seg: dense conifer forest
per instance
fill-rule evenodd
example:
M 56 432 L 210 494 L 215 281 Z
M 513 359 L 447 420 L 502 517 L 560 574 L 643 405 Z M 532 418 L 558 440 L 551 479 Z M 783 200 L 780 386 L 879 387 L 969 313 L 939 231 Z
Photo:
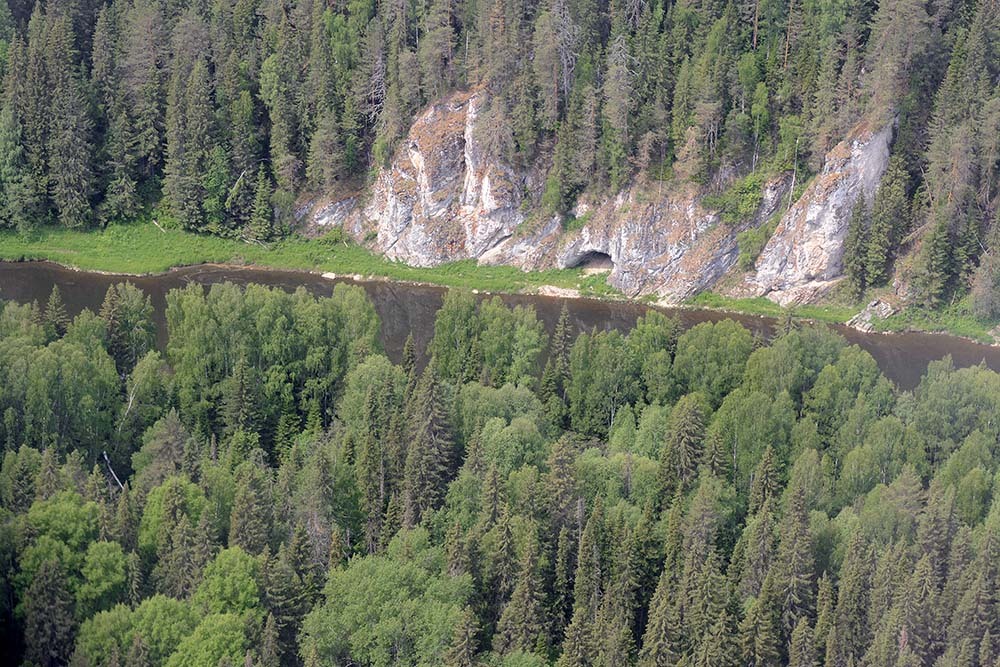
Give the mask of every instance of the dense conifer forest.
M 1000 452 L 1000 376 L 982 366 L 956 370 L 948 359 L 932 363 L 916 389 L 902 392 L 883 376 L 871 356 L 823 327 L 787 323 L 768 341 L 728 319 L 682 331 L 676 321 L 652 310 L 629 332 L 574 332 L 565 313 L 550 336 L 530 308 L 450 291 L 438 313 L 427 351 L 408 343 L 398 364 L 380 351 L 378 318 L 361 288 L 339 285 L 329 299 L 255 286 L 190 286 L 167 295 L 167 347 L 156 350 L 149 297 L 124 282 L 109 289 L 100 311 L 70 316 L 58 290 L 43 304 L 0 304 L 0 647 L 4 664 L 88 667 L 490 665 L 507 667 L 594 666 L 995 667 L 1000 664 L 1000 493 L 995 493 Z
M 146 214 L 166 224 L 263 242 L 283 234 L 294 224 L 295 205 L 315 195 L 357 193 L 400 144 L 415 114 L 454 89 L 484 92 L 480 137 L 490 157 L 544 174 L 544 193 L 530 206 L 537 211 L 568 212 L 582 191 L 610 195 L 635 178 L 703 184 L 728 216 L 753 211 L 766 175 L 795 170 L 801 184 L 822 165 L 825 152 L 858 128 L 896 123 L 891 164 L 874 201 L 857 207 L 848 244 L 846 271 L 856 292 L 886 284 L 898 256 L 913 250 L 916 301 L 936 306 L 974 289 L 976 313 L 984 317 L 1000 316 L 1000 273 L 994 235 L 1000 161 L 1000 10 L 994 0 L 542 0 L 109 0 L 7 0 L 0 5 L 0 223 L 26 231 L 42 226 L 93 227 Z

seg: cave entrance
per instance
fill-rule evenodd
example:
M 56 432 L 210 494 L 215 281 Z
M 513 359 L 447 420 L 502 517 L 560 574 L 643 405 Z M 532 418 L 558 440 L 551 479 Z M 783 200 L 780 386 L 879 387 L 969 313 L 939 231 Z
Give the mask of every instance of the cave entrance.
M 585 273 L 602 273 L 609 272 L 615 267 L 612 258 L 606 253 L 595 251 L 589 251 L 581 256 L 578 261 L 574 263 L 572 268 L 579 268 L 583 269 Z

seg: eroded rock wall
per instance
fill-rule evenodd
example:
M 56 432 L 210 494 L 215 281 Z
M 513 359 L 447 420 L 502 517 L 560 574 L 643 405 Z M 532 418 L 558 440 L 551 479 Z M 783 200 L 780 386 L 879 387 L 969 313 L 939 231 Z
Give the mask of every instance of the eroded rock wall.
M 747 277 L 745 288 L 751 294 L 765 296 L 783 305 L 813 301 L 836 282 L 843 274 L 843 246 L 853 209 L 859 197 L 866 197 L 870 203 L 888 164 L 893 127 L 891 123 L 883 127 L 874 129 L 862 124 L 828 154 L 822 169 L 803 194 L 781 219 L 775 231 L 758 258 L 754 272 Z
M 853 206 L 859 196 L 872 196 L 887 165 L 893 126 L 873 130 L 860 126 L 829 154 L 824 167 L 799 200 L 788 208 L 792 174 L 782 174 L 766 183 L 760 205 L 754 216 L 731 225 L 703 205 L 704 190 L 691 183 L 647 183 L 639 180 L 613 197 L 598 201 L 582 200 L 576 212 L 579 226 L 567 231 L 558 217 L 527 216 L 540 197 L 545 170 L 519 170 L 489 158 L 478 137 L 478 121 L 486 102 L 483 92 L 454 93 L 425 110 L 417 119 L 388 166 L 381 169 L 367 194 L 318 208 L 312 215 L 318 225 L 339 225 L 377 252 L 411 264 L 425 266 L 471 257 L 482 263 L 514 265 L 524 269 L 571 267 L 596 254 L 605 255 L 613 262 L 608 281 L 630 296 L 654 294 L 669 302 L 680 302 L 707 288 L 717 288 L 722 277 L 736 273 L 739 232 L 761 225 L 788 207 L 752 271 L 741 279 L 726 279 L 727 292 L 738 295 L 763 295 L 784 304 L 813 300 L 841 276 L 843 243 Z
M 388 167 L 380 170 L 363 204 L 347 210 L 337 204 L 328 205 L 313 215 L 317 225 L 342 225 L 357 237 L 370 241 L 374 250 L 412 265 L 427 266 L 460 259 L 477 258 L 511 235 L 525 219 L 521 207 L 523 192 L 531 186 L 528 175 L 517 172 L 507 165 L 484 159 L 485 153 L 477 136 L 477 119 L 482 100 L 478 93 L 454 93 L 426 109 L 416 120 Z

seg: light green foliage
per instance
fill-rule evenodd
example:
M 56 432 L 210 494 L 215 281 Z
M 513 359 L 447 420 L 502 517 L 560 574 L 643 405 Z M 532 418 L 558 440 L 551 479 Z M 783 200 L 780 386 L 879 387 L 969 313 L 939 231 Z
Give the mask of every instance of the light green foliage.
M 543 407 L 537 396 L 527 388 L 508 384 L 498 388 L 485 387 L 477 383 L 467 383 L 458 391 L 455 402 L 455 415 L 452 421 L 458 442 L 466 443 L 488 422 L 493 419 L 500 419 L 505 424 L 509 423 L 516 417 L 532 420 L 541 432 L 547 432 L 549 427 Z
M 358 441 L 373 425 L 369 423 L 366 414 L 370 391 L 377 402 L 382 422 L 377 425 L 384 429 L 388 424 L 384 422 L 400 404 L 407 379 L 402 369 L 381 355 L 371 355 L 349 372 L 344 380 L 344 393 L 338 408 L 338 415 L 354 438 Z
M 233 547 L 220 552 L 206 568 L 201 581 L 192 599 L 192 603 L 202 614 L 232 614 L 254 623 L 262 621 L 263 611 L 257 581 L 259 574 L 259 566 L 256 560 L 238 547 Z
M 81 572 L 83 582 L 76 591 L 77 613 L 80 618 L 87 618 L 97 612 L 111 607 L 125 597 L 126 589 L 126 559 L 121 547 L 117 542 L 100 541 L 91 543 L 87 550 Z
M 185 638 L 190 636 L 198 623 L 198 615 L 188 603 L 159 595 L 155 595 L 146 599 L 134 610 L 132 620 L 132 630 L 141 637 L 148 650 L 151 665 L 163 665 Z
M 247 625 L 245 619 L 236 614 L 211 614 L 202 619 L 193 632 L 182 640 L 175 651 L 165 663 L 166 667 L 197 667 L 205 665 L 218 665 L 223 659 L 228 658 L 231 664 L 239 664 L 249 643 L 247 639 Z
M 638 379 L 639 362 L 630 352 L 627 339 L 616 331 L 580 335 L 570 351 L 570 384 L 567 392 L 570 404 L 570 420 L 575 430 L 592 435 L 605 435 L 613 423 L 618 410 L 639 398 L 640 386 Z
M 50 445 L 65 451 L 78 448 L 97 450 L 111 437 L 114 415 L 121 400 L 117 390 L 118 378 L 113 362 L 103 349 L 83 346 L 67 340 L 58 340 L 45 347 L 35 349 L 27 361 L 27 378 L 17 384 L 23 388 L 25 438 L 37 446 Z
M 65 543 L 71 549 L 81 553 L 86 550 L 88 543 L 96 537 L 98 530 L 98 507 L 94 502 L 86 501 L 73 491 L 65 491 L 48 499 L 35 502 L 28 511 L 26 519 L 35 537 L 47 536 Z
M 495 371 L 517 367 L 509 347 L 484 345 L 489 337 L 538 326 L 532 313 L 472 301 L 471 320 L 451 320 L 450 339 L 469 343 L 457 377 L 442 379 L 435 362 L 418 376 L 411 344 L 400 367 L 376 352 L 377 320 L 360 290 L 342 291 L 331 300 L 224 286 L 170 294 L 174 329 L 166 359 L 151 351 L 123 374 L 102 348 L 103 323 L 85 314 L 56 342 L 59 308 L 0 307 L 0 447 L 0 617 L 3 637 L 24 643 L 27 661 L 46 662 L 37 647 L 50 647 L 58 664 L 119 665 L 238 665 L 250 659 L 256 665 L 497 665 L 802 664 L 826 660 L 839 665 L 892 662 L 906 620 L 908 664 L 936 664 L 964 651 L 988 665 L 992 660 L 995 566 L 1000 549 L 996 495 L 999 376 L 983 366 L 956 370 L 949 360 L 934 363 L 914 391 L 901 391 L 882 376 L 872 356 L 823 328 L 789 325 L 773 341 L 755 340 L 737 323 L 706 324 L 680 335 L 676 321 L 651 313 L 632 332 L 585 333 L 573 339 L 567 314 L 549 346 L 552 362 L 517 379 Z M 138 397 L 130 409 L 118 401 L 106 409 L 127 435 L 115 437 L 112 465 L 128 484 L 121 489 L 87 444 L 67 452 L 21 445 L 28 364 L 35 352 L 62 344 L 106 356 L 116 395 Z
M 729 452 L 735 465 L 734 473 L 739 485 L 745 489 L 750 480 L 750 475 L 767 445 L 771 445 L 782 459 L 787 455 L 791 429 L 795 419 L 794 405 L 786 391 L 773 398 L 758 392 L 753 392 L 741 387 L 727 396 L 713 418 L 708 432 L 715 431 L 721 436 L 725 451 Z
M 717 323 L 706 322 L 697 325 L 680 336 L 677 343 L 677 351 L 674 363 L 674 371 L 688 391 L 702 391 L 714 406 L 719 404 L 724 396 L 737 386 L 753 347 L 752 337 L 744 327 L 730 320 L 724 320 Z
M 166 315 L 171 334 L 166 356 L 174 369 L 176 385 L 182 408 L 207 421 L 212 399 L 220 392 L 242 355 L 250 372 L 261 378 L 260 395 L 253 405 L 261 410 L 264 424 L 276 425 L 282 411 L 296 406 L 307 406 L 303 411 L 316 410 L 323 421 L 327 421 L 344 374 L 367 354 L 378 350 L 378 322 L 373 308 L 361 288 L 337 284 L 331 298 L 315 299 L 301 289 L 292 294 L 252 285 L 243 290 L 231 284 L 213 286 L 207 292 L 195 285 L 170 294 Z M 220 338 L 229 342 L 223 348 L 214 343 Z
M 838 357 L 844 344 L 842 339 L 824 326 L 809 326 L 792 330 L 776 339 L 768 346 L 754 351 L 747 361 L 743 386 L 774 397 L 785 390 L 797 403 L 819 372 L 833 362 L 841 363 Z M 870 356 L 855 348 L 857 352 L 866 357 L 870 368 L 877 374 L 878 370 Z
M 149 492 L 139 526 L 138 543 L 141 552 L 148 555 L 153 553 L 164 536 L 164 532 L 172 530 L 175 518 L 167 514 L 168 510 L 186 516 L 192 525 L 196 525 L 207 504 L 203 491 L 196 485 L 183 477 L 176 476 L 170 478 Z M 174 504 L 171 510 L 170 504 Z
M 538 359 L 543 347 L 543 327 L 531 306 L 517 306 L 509 309 L 498 296 L 478 303 L 474 296 L 466 292 L 453 290 L 448 292 L 435 320 L 435 335 L 428 348 L 443 378 L 451 380 L 480 380 L 494 386 L 532 380 L 537 374 Z
M 103 667 L 108 664 L 108 658 L 115 650 L 120 656 L 126 652 L 130 642 L 133 613 L 131 609 L 123 604 L 118 604 L 108 610 L 100 611 L 83 621 L 77 635 L 75 655 L 96 667 Z
M 429 535 L 421 529 L 402 533 L 394 540 L 385 556 L 368 556 L 353 560 L 346 569 L 332 571 L 324 592 L 326 600 L 307 617 L 304 624 L 303 653 L 315 646 L 324 663 L 335 663 L 349 656 L 374 666 L 439 664 L 451 641 L 451 633 L 471 592 L 469 576 L 451 577 L 443 574 L 444 556 L 442 549 L 429 545 Z
M 604 456 L 598 449 L 588 449 L 578 457 L 575 464 L 581 490 L 584 496 L 590 498 L 603 498 L 608 506 L 612 506 L 619 501 L 627 501 L 631 506 L 640 508 L 656 501 L 659 491 L 657 480 L 658 472 L 658 463 L 646 457 L 623 453 Z
M 501 418 L 493 418 L 485 423 L 480 434 L 480 444 L 485 460 L 489 463 L 496 465 L 501 474 L 506 475 L 524 465 L 542 466 L 546 455 L 543 438 L 536 425 L 532 420 L 524 417 L 516 417 L 508 425 Z
M 900 415 L 933 445 L 928 447 L 929 462 L 933 465 L 951 453 L 965 437 L 977 428 L 990 437 L 996 437 L 1000 426 L 988 417 L 997 409 L 999 379 L 993 373 L 978 367 L 955 370 L 950 359 L 946 357 L 943 361 L 929 363 L 927 374 L 910 399 L 900 406 Z

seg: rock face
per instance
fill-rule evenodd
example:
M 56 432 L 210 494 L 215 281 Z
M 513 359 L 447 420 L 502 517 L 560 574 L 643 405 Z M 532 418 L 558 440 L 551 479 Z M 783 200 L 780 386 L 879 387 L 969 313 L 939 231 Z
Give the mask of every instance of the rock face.
M 546 165 L 523 171 L 489 158 L 476 132 L 479 112 L 487 101 L 482 92 L 459 92 L 445 98 L 419 115 L 388 166 L 380 169 L 368 193 L 314 208 L 311 217 L 318 226 L 338 225 L 379 253 L 414 265 L 427 266 L 470 257 L 486 264 L 510 264 L 527 270 L 597 264 L 610 267 L 609 282 L 631 296 L 654 294 L 666 302 L 681 302 L 702 290 L 719 286 L 720 279 L 734 272 L 738 256 L 737 234 L 761 225 L 787 205 L 792 176 L 785 173 L 767 182 L 756 214 L 731 225 L 703 205 L 704 189 L 692 183 L 637 182 L 612 197 L 599 201 L 582 200 L 575 212 L 577 223 L 566 229 L 559 217 L 526 216 L 540 201 Z M 860 126 L 828 155 L 825 166 L 800 199 L 783 216 L 749 276 L 724 281 L 733 295 L 764 295 L 783 304 L 812 300 L 841 275 L 843 242 L 852 209 L 859 195 L 871 198 L 887 165 L 892 125 L 873 131 Z
M 757 260 L 755 273 L 748 277 L 745 288 L 752 294 L 765 296 L 783 305 L 806 302 L 814 299 L 836 282 L 842 274 L 843 244 L 853 208 L 859 197 L 864 196 L 870 201 L 888 164 L 893 128 L 891 123 L 876 131 L 862 125 L 828 154 L 823 168 L 800 198 L 783 217 Z
M 363 209 L 348 211 L 334 203 L 313 216 L 319 225 L 343 224 L 356 236 L 369 239 L 375 235 L 374 249 L 394 259 L 421 267 L 459 259 L 477 258 L 511 235 L 524 219 L 521 209 L 522 194 L 529 185 L 526 175 L 518 174 L 508 166 L 484 159 L 485 152 L 476 136 L 476 123 L 480 100 L 475 93 L 455 93 L 430 107 L 417 118 L 388 168 L 380 169 Z
M 736 225 L 721 223 L 718 214 L 702 207 L 699 190 L 693 185 L 673 186 L 660 193 L 653 187 L 634 186 L 592 208 L 585 205 L 577 213 L 587 221 L 579 230 L 564 233 L 558 220 L 551 221 L 535 233 L 511 238 L 480 259 L 485 262 L 514 264 L 524 268 L 573 267 L 596 255 L 608 257 L 613 264 L 608 282 L 631 296 L 654 294 L 669 303 L 679 302 L 715 284 L 736 262 L 738 256 L 737 233 L 768 219 L 779 206 L 789 187 L 791 177 L 784 175 L 767 183 L 757 215 Z

